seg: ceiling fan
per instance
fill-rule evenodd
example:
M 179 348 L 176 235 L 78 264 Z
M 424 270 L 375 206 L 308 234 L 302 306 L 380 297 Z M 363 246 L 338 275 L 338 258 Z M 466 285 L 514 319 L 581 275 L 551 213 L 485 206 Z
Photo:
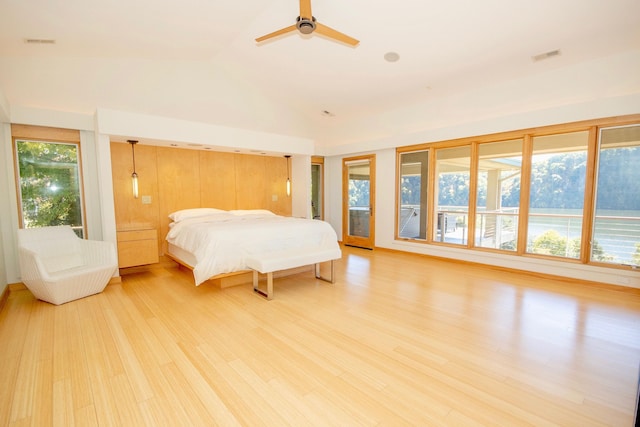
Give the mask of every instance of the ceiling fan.
M 296 24 L 265 35 L 256 39 L 256 42 L 260 42 L 288 33 L 297 29 L 303 34 L 310 34 L 315 31 L 320 34 L 341 42 L 348 44 L 355 47 L 359 42 L 358 40 L 339 32 L 316 21 L 316 18 L 312 16 L 311 5 L 311 0 L 300 0 L 300 14 L 296 20 Z

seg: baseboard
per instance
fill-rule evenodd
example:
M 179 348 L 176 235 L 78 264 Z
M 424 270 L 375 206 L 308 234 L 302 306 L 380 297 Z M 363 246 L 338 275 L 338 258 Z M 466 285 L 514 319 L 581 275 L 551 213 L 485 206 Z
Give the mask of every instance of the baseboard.
M 633 287 L 580 279 L 553 274 L 538 272 L 516 268 L 506 267 L 483 263 L 478 261 L 473 261 L 463 260 L 447 257 L 413 252 L 392 248 L 380 247 L 376 246 L 374 250 L 405 254 L 416 255 L 420 257 L 435 259 L 460 265 L 470 265 L 491 270 L 514 273 L 545 279 L 556 280 L 575 285 L 595 287 L 612 291 L 628 293 L 635 295 L 640 295 L 640 288 Z
M 27 289 L 27 288 L 23 283 L 19 282 L 17 283 L 13 283 L 8 285 L 8 289 L 13 292 L 14 291 L 28 290 Z
M 2 294 L 1 296 L 0 294 L 0 311 L 2 310 L 6 303 L 6 302 L 8 299 L 10 291 L 9 286 L 6 286 Z

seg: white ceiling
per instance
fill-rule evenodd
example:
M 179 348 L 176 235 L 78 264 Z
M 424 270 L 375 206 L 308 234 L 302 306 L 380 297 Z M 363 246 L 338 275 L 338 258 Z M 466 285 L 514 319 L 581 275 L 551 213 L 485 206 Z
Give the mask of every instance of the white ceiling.
M 0 89 L 11 105 L 92 114 L 98 107 L 135 112 L 322 140 L 322 135 L 341 138 L 333 129 L 396 109 L 437 99 L 442 100 L 470 91 L 621 53 L 640 49 L 640 0 L 483 0 L 434 1 L 414 0 L 312 0 L 313 13 L 319 22 L 361 40 L 355 49 L 317 35 L 303 36 L 296 32 L 258 45 L 253 39 L 294 23 L 298 12 L 298 0 L 184 0 L 180 1 L 144 0 L 0 0 Z M 561 55 L 535 63 L 531 56 L 558 49 Z M 55 44 L 25 44 L 26 38 L 55 39 Z M 400 55 L 399 62 L 389 63 L 382 57 L 392 50 Z

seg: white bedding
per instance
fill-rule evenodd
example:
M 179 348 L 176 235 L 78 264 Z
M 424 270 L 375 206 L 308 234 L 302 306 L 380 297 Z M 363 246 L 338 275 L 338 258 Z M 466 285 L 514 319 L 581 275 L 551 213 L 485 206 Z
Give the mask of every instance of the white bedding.
M 193 270 L 196 286 L 213 276 L 249 269 L 244 261 L 248 255 L 286 249 L 299 249 L 303 251 L 308 247 L 339 248 L 335 231 L 329 224 L 323 221 L 279 216 L 265 212 L 252 213 L 242 212 L 242 214 L 220 213 L 180 221 L 172 224 L 166 240 L 170 243 L 193 254 L 197 262 Z

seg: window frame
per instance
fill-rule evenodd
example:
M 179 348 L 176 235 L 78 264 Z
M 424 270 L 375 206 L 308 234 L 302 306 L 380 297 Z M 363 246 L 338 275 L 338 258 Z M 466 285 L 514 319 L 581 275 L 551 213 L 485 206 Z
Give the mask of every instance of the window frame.
M 593 259 L 593 249 L 592 244 L 596 235 L 596 209 L 598 188 L 597 188 L 600 164 L 602 145 L 601 138 L 603 131 L 620 128 L 629 127 L 640 127 L 640 122 L 632 122 L 632 123 L 609 125 L 611 126 L 599 126 L 596 130 L 597 137 L 595 137 L 593 154 L 594 158 L 593 163 L 593 187 L 591 191 L 592 196 L 590 213 L 591 219 L 589 223 L 590 240 L 587 244 L 584 255 L 588 264 L 595 265 L 602 267 L 626 267 L 636 269 L 640 266 L 632 264 L 612 263 Z
M 80 132 L 76 130 L 47 127 L 26 125 L 12 124 L 11 129 L 13 160 L 17 206 L 18 222 L 19 228 L 24 228 L 24 221 L 20 171 L 17 145 L 18 141 L 24 141 L 41 143 L 62 144 L 68 144 L 75 145 L 77 150 L 78 180 L 78 190 L 80 201 L 80 209 L 82 238 L 88 238 L 87 234 L 86 213 L 86 201 L 84 191 L 84 179 L 82 155 L 82 148 L 80 138 Z
M 591 261 L 591 242 L 593 234 L 593 222 L 595 213 L 596 167 L 598 144 L 601 129 L 620 126 L 640 125 L 640 114 L 629 115 L 567 123 L 441 141 L 405 146 L 396 148 L 395 224 L 394 237 L 396 241 L 409 241 L 413 243 L 448 246 L 477 251 L 500 253 L 505 255 L 544 259 L 563 262 L 603 266 L 610 268 L 629 269 L 634 267 L 626 265 Z M 583 212 L 583 221 L 581 229 L 580 255 L 578 259 L 530 253 L 526 253 L 529 212 L 530 179 L 534 137 L 576 132 L 587 131 L 588 133 Z M 469 218 L 469 237 L 466 245 L 452 245 L 445 242 L 440 242 L 432 238 L 434 224 L 429 214 L 427 220 L 427 239 L 400 237 L 398 231 L 400 205 L 401 155 L 405 153 L 430 150 L 429 158 L 428 207 L 430 213 L 435 209 L 434 193 L 437 149 L 471 145 L 471 176 L 468 212 Z M 518 220 L 518 239 L 516 251 L 505 250 L 475 245 L 476 207 L 478 176 L 479 146 L 485 143 L 494 143 L 513 139 L 523 139 L 520 191 L 520 212 Z

